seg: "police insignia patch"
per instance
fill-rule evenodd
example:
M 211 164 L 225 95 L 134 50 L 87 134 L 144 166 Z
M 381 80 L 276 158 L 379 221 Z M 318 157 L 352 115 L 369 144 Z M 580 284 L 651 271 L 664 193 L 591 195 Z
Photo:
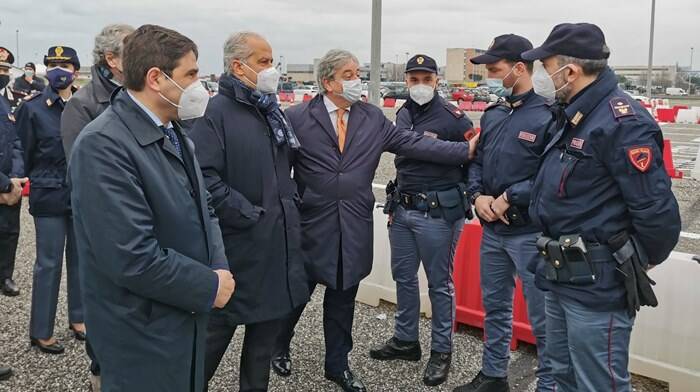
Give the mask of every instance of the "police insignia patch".
M 610 101 L 610 105 L 613 112 L 614 117 L 617 118 L 633 115 L 635 115 L 635 111 L 629 103 L 625 98 L 621 98 L 617 97 L 619 98 L 614 98 Z
M 573 138 L 570 144 L 571 146 L 572 147 L 580 150 L 581 148 L 582 150 L 585 140 L 583 139 L 577 138 Z
M 652 151 L 650 147 L 633 147 L 627 149 L 627 155 L 632 165 L 638 170 L 643 173 L 647 171 L 650 168 L 653 156 Z
M 519 139 L 527 141 L 531 143 L 534 143 L 536 139 L 537 135 L 529 132 L 524 131 L 520 131 L 518 137 Z
M 424 59 L 421 55 L 421 57 L 418 57 L 416 61 L 419 65 L 422 65 L 424 63 Z

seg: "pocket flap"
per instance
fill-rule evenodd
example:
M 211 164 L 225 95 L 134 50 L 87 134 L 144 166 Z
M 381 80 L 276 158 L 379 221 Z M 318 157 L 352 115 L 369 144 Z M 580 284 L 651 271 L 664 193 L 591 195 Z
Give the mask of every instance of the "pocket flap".
M 458 206 L 462 204 L 462 197 L 460 193 L 455 189 L 445 191 L 437 192 L 437 196 L 439 203 L 441 207 L 449 208 L 453 208 Z

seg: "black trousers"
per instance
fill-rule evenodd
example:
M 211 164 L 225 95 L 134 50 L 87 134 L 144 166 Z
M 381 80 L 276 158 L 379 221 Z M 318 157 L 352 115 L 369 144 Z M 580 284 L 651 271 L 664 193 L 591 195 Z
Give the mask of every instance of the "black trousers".
M 12 279 L 15 266 L 16 252 L 18 244 L 20 228 L 20 204 L 13 206 L 0 206 L 0 286 L 6 278 Z
M 348 360 L 348 354 L 353 349 L 352 329 L 354 318 L 355 300 L 359 284 L 346 290 L 337 290 L 326 288 L 323 304 L 323 324 L 325 344 L 325 362 L 324 369 L 328 374 L 337 375 L 349 369 Z M 282 321 L 275 350 L 277 355 L 289 351 L 291 340 L 294 334 L 295 327 L 301 316 L 306 305 L 304 304 L 296 309 L 290 317 Z M 316 286 L 316 282 L 310 282 L 310 292 L 312 293 Z
M 241 392 L 256 391 L 267 391 L 269 382 L 270 364 L 275 343 L 280 324 L 280 319 L 258 323 L 245 325 L 245 333 L 240 360 L 240 375 L 239 386 Z M 205 362 L 205 376 L 208 382 L 213 376 L 223 356 L 226 351 L 238 325 L 230 323 L 223 313 L 214 310 L 210 317 L 207 332 L 207 342 Z

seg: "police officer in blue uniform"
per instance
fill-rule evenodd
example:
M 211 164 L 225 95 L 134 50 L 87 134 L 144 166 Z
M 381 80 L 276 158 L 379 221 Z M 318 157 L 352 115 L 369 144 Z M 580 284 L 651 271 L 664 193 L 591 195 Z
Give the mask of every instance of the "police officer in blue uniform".
M 495 94 L 501 97 L 497 103 L 489 107 L 481 119 L 482 130 L 476 157 L 469 169 L 469 189 L 471 200 L 483 225 L 483 234 L 480 253 L 480 269 L 481 287 L 485 316 L 484 329 L 486 337 L 482 357 L 482 369 L 469 384 L 459 387 L 454 391 L 500 392 L 509 390 L 507 378 L 513 317 L 513 295 L 516 273 L 522 282 L 523 291 L 528 307 L 528 315 L 536 340 L 538 352 L 537 391 L 551 391 L 553 383 L 545 357 L 545 322 L 544 293 L 535 286 L 533 273 L 527 270 L 527 266 L 539 258 L 535 243 L 539 230 L 527 214 L 532 183 L 540 162 L 539 158 L 546 145 L 552 114 L 546 101 L 533 91 L 532 82 L 533 63 L 522 58 L 521 53 L 533 47 L 530 41 L 518 35 L 507 34 L 496 37 L 486 53 L 469 60 L 475 64 L 485 64 L 488 72 L 487 84 Z
M 11 296 L 19 295 L 19 291 L 12 279 L 19 233 L 19 217 L 22 185 L 26 180 L 23 175 L 22 149 L 14 127 L 9 102 L 4 97 L 0 96 L 0 284 L 3 294 Z M 14 61 L 12 53 L 5 48 L 0 47 L 0 89 L 4 88 L 9 80 L 9 71 Z M 11 368 L 0 365 L 0 381 L 8 379 L 12 376 Z
M 13 279 L 13 275 L 20 228 L 21 193 L 22 185 L 26 181 L 23 177 L 23 166 L 21 145 L 14 127 L 14 119 L 11 113 L 11 102 L 0 94 L 0 198 L 7 197 L 5 201 L 0 200 L 0 289 L 5 296 L 18 296 L 20 291 Z M 6 48 L 0 46 L 0 90 L 4 89 L 10 79 L 9 73 L 14 61 L 13 54 Z M 14 200 L 17 193 L 19 197 Z
M 618 88 L 616 74 L 606 65 L 610 53 L 600 27 L 585 23 L 556 25 L 541 47 L 522 53 L 525 60 L 541 60 L 544 68 L 534 75 L 535 90 L 546 97 L 555 98 L 559 102 L 553 136 L 545 149 L 541 165 L 533 187 L 529 212 L 534 222 L 544 231 L 537 244 L 543 256 L 536 267 L 536 285 L 546 291 L 547 354 L 558 391 L 631 391 L 628 369 L 629 343 L 635 315 L 641 305 L 657 305 L 646 270 L 665 260 L 678 241 L 681 221 L 677 202 L 671 190 L 671 182 L 664 168 L 662 153 L 662 133 L 659 126 L 643 107 Z
M 77 259 L 70 203 L 70 190 L 66 182 L 66 159 L 60 135 L 60 121 L 64 106 L 73 93 L 73 81 L 80 67 L 80 62 L 74 49 L 64 46 L 50 47 L 44 59 L 49 84 L 43 92 L 30 96 L 16 110 L 16 126 L 24 151 L 25 171 L 30 180 L 29 212 L 33 215 L 36 229 L 36 260 L 33 276 L 33 286 L 30 331 L 31 344 L 47 354 L 63 354 L 64 348 L 53 336 L 63 257 L 65 247 L 68 279 L 68 300 L 70 328 L 77 340 L 85 340 L 85 331 L 80 291 Z
M 421 359 L 421 348 L 418 339 L 418 325 L 420 309 L 420 295 L 417 272 L 422 261 L 429 283 L 429 295 L 432 307 L 432 332 L 431 353 L 422 381 L 429 386 L 439 385 L 448 378 L 451 360 L 454 307 L 452 273 L 454 251 L 463 227 L 466 211 L 470 211 L 466 190 L 465 167 L 444 165 L 415 160 L 402 156 L 396 156 L 397 183 L 388 185 L 387 209 L 390 214 L 390 237 L 392 274 L 397 286 L 397 307 L 394 336 L 383 345 L 369 351 L 373 359 L 417 361 Z M 409 60 L 406 67 L 406 81 L 411 98 L 397 112 L 396 127 L 410 129 L 427 137 L 450 141 L 462 141 L 471 139 L 474 133 L 472 123 L 464 112 L 442 99 L 436 92 L 438 67 L 434 59 L 425 55 L 416 55 Z

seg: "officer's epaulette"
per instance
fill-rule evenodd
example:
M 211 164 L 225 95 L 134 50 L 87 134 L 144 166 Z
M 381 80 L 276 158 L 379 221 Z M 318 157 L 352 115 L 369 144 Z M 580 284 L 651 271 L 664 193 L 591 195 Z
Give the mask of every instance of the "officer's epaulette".
M 461 118 L 465 116 L 465 115 L 464 111 L 460 109 L 456 106 L 446 101 L 443 107 L 449 112 L 456 118 Z
M 509 107 L 505 100 L 499 100 L 495 102 L 488 105 L 484 111 L 488 111 L 492 109 L 500 107 L 500 108 L 504 108 L 508 110 L 510 110 L 510 105 Z
M 623 97 L 615 97 L 610 100 L 609 104 L 612 111 L 613 115 L 616 119 L 629 116 L 636 116 L 634 109 L 627 98 Z
M 41 95 L 41 92 L 39 91 L 35 91 L 21 99 L 21 102 L 26 102 L 31 100 Z

